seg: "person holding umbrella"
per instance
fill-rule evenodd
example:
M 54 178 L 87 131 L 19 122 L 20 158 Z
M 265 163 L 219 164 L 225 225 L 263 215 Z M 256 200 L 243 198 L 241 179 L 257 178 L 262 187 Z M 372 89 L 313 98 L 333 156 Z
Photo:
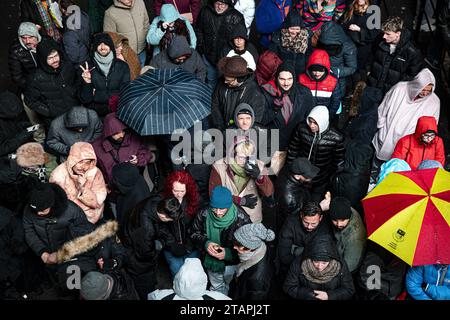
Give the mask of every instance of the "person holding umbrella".
M 447 264 L 435 264 L 433 265 L 428 265 L 412 267 L 408 272 L 406 278 L 406 288 L 409 295 L 415 300 L 450 300 L 450 273 L 447 272 L 449 265 Z

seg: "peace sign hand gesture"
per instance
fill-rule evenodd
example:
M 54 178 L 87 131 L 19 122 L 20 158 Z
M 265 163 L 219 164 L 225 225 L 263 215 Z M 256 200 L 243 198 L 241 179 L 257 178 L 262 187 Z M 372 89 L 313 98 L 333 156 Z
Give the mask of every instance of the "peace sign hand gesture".
M 90 69 L 89 70 L 88 62 L 86 62 L 84 68 L 81 64 L 80 67 L 83 70 L 82 77 L 85 82 L 89 84 L 90 82 L 91 84 L 91 71 L 96 68 L 94 67 Z

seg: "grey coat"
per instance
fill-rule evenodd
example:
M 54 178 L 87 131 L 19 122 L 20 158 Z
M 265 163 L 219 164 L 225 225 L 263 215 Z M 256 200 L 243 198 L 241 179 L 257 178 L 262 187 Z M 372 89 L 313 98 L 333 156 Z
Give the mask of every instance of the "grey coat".
M 54 119 L 52 122 L 48 133 L 47 142 L 47 146 L 65 159 L 69 153 L 71 146 L 77 142 L 92 142 L 102 134 L 103 125 L 99 118 L 94 110 L 88 109 L 82 106 L 76 106 L 64 114 Z M 84 127 L 84 131 L 80 133 L 71 129 L 71 128 Z

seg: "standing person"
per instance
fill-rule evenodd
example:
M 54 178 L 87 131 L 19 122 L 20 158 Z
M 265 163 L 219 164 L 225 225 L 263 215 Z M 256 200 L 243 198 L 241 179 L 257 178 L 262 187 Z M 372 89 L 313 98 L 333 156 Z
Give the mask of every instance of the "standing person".
M 188 20 L 191 25 L 195 25 L 198 19 L 202 5 L 201 0 L 155 0 L 153 4 L 154 6 L 154 13 L 156 16 L 160 16 L 163 4 L 173 4 L 180 15 L 184 17 Z
M 112 169 L 117 163 L 128 162 L 142 169 L 152 160 L 154 160 L 154 156 L 139 136 L 134 133 L 116 117 L 115 113 L 110 113 L 105 117 L 102 135 L 92 143 L 97 157 L 97 164 L 102 172 L 106 182 L 111 189 L 112 185 Z
M 38 43 L 42 40 L 42 36 L 40 35 L 36 25 L 30 22 L 22 22 L 19 27 L 18 32 L 18 38 L 13 43 L 10 48 L 8 59 L 9 72 L 14 83 L 18 86 L 22 94 L 25 90 L 27 85 L 27 77 L 31 75 L 38 67 L 37 47 Z
M 372 141 L 373 146 L 375 147 L 376 157 L 374 160 L 375 167 L 379 167 L 381 163 L 390 159 L 397 143 L 404 136 L 414 133 L 418 119 L 423 116 L 433 116 L 438 123 L 440 114 L 440 101 L 438 97 L 434 92 L 436 87 L 436 82 L 433 73 L 428 69 L 422 69 L 413 80 L 400 82 L 391 89 L 385 96 L 378 109 L 378 121 L 377 126 L 378 130 Z
M 351 274 L 345 262 L 340 257 L 332 238 L 327 236 L 315 238 L 308 246 L 303 257 L 297 259 L 292 263 L 289 271 L 283 286 L 284 291 L 291 297 L 298 300 L 350 300 L 354 294 L 355 290 Z
M 275 53 L 285 62 L 290 62 L 294 66 L 296 74 L 303 74 L 306 70 L 307 60 L 313 50 L 311 42 L 311 36 L 310 32 L 306 27 L 299 13 L 294 10 L 292 10 L 287 16 L 281 29 L 273 33 L 269 50 Z
M 240 24 L 245 25 L 244 18 L 240 12 L 233 8 L 233 0 L 217 0 L 202 8 L 198 20 L 196 28 L 197 38 L 197 46 L 199 53 L 203 55 L 204 62 L 207 68 L 207 81 L 211 88 L 215 87 L 219 76 L 217 66 L 223 48 L 228 40 L 229 39 L 223 35 L 227 35 L 231 34 L 236 25 Z
M 307 158 L 313 165 L 317 166 L 320 170 L 318 174 L 312 181 L 312 199 L 316 201 L 320 201 L 327 190 L 332 177 L 343 166 L 344 155 L 345 151 L 342 134 L 335 129 L 329 126 L 329 116 L 328 109 L 324 106 L 315 106 L 308 116 L 306 123 L 301 123 L 291 137 L 288 149 L 287 159 L 287 163 L 292 162 L 294 158 L 302 157 Z
M 64 114 L 54 119 L 51 123 L 46 142 L 47 146 L 59 157 L 61 162 L 65 161 L 73 144 L 77 142 L 86 142 L 91 143 L 101 135 L 103 126 L 101 121 L 94 110 L 88 109 L 82 106 L 74 106 L 73 108 Z
M 404 27 L 404 21 L 399 17 L 389 17 L 382 25 L 383 39 L 376 44 L 375 52 L 372 52 L 373 61 L 371 65 L 370 72 L 368 76 L 368 85 L 382 90 L 384 94 L 390 90 L 394 85 L 401 81 L 410 81 L 423 69 L 423 63 L 421 53 L 414 45 L 410 31 Z
M 449 264 L 432 264 L 434 265 L 416 266 L 409 269 L 406 276 L 406 288 L 409 295 L 415 300 L 450 300 L 450 273 L 448 273 Z
M 256 63 L 259 57 L 258 52 L 254 45 L 250 41 L 245 28 L 241 23 L 234 28 L 232 33 L 229 36 L 229 42 L 224 46 L 222 50 L 221 57 L 230 57 L 238 55 L 244 58 L 247 62 L 247 67 L 253 71 L 257 70 L 256 69 Z
M 69 154 L 66 161 L 60 164 L 52 173 L 49 182 L 58 184 L 66 192 L 68 199 L 77 204 L 84 212 L 87 218 L 92 224 L 96 224 L 103 215 L 104 204 L 107 194 L 106 185 L 101 172 L 96 166 L 96 156 L 93 148 L 91 144 L 86 142 L 78 142 L 71 146 Z
M 272 230 L 268 229 L 260 222 L 255 224 L 248 224 L 242 226 L 234 232 L 234 237 L 235 241 L 234 248 L 238 253 L 240 262 L 236 268 L 236 276 L 231 284 L 230 295 L 234 300 L 267 300 L 271 292 L 274 271 L 274 267 L 271 255 L 265 243 L 275 239 L 275 234 Z
M 173 283 L 173 289 L 156 290 L 148 294 L 148 300 L 231 300 L 228 296 L 216 291 L 207 290 L 208 281 L 208 277 L 204 270 L 200 259 L 196 258 L 187 258 L 177 274 L 175 276 Z
M 130 71 L 130 79 L 131 81 L 135 79 L 140 75 L 141 71 L 141 67 L 139 59 L 135 51 L 130 47 L 128 38 L 125 37 L 117 33 L 113 32 L 106 32 L 111 38 L 114 44 L 116 56 L 116 58 L 121 60 L 127 63 L 129 67 Z
M 306 87 L 298 83 L 295 70 L 291 63 L 283 62 L 278 68 L 274 78 L 266 84 L 262 86 L 263 91 L 267 104 L 267 127 L 270 129 L 279 129 L 279 150 L 283 152 L 287 151 L 288 143 L 293 131 L 301 122 L 305 121 L 307 116 L 314 106 L 311 91 Z
M 161 8 L 161 12 L 159 16 L 155 17 L 152 22 L 148 31 L 147 38 L 147 42 L 154 47 L 153 52 L 153 56 L 157 55 L 160 52 L 168 48 L 175 36 L 185 36 L 187 39 L 191 48 L 195 50 L 197 42 L 197 38 L 192 26 L 186 18 L 182 17 L 173 4 L 164 4 Z
M 50 12 L 49 6 L 49 2 L 45 0 L 22 0 L 20 3 L 20 16 L 21 22 L 31 22 L 40 27 L 40 33 L 50 37 L 54 40 L 58 42 L 61 40 L 61 33 Z
M 210 207 L 202 210 L 195 218 L 193 226 L 193 232 L 191 237 L 196 247 L 200 250 L 204 258 L 203 263 L 208 275 L 212 291 L 218 291 L 226 295 L 228 294 L 229 286 L 235 272 L 236 266 L 239 262 L 237 254 L 233 252 L 233 247 L 234 243 L 233 236 L 235 231 L 243 225 L 251 223 L 250 218 L 243 209 L 233 204 L 231 191 L 226 188 L 218 185 L 211 193 Z
M 88 0 L 88 15 L 90 18 L 91 27 L 92 31 L 92 35 L 103 31 L 104 18 L 105 12 L 112 4 L 113 6 L 113 0 Z
M 73 0 L 60 0 L 59 3 L 63 16 L 64 28 L 62 39 L 65 51 L 69 59 L 74 65 L 75 68 L 89 59 L 90 43 L 91 33 L 92 35 L 89 16 L 77 6 Z M 80 17 L 75 17 L 78 13 Z
M 335 15 L 335 11 L 339 0 L 300 0 L 298 3 L 299 11 L 301 14 L 307 28 L 313 31 L 315 31 L 319 29 L 328 22 L 332 21 Z M 342 12 L 342 7 L 340 11 Z
M 142 67 L 145 65 L 146 55 L 146 36 L 149 29 L 149 17 L 143 0 L 114 0 L 114 4 L 105 11 L 103 29 L 104 32 L 115 32 L 129 39 L 130 47 L 137 53 Z
M 256 157 L 255 145 L 244 137 L 240 137 L 234 145 L 226 157 L 215 162 L 212 167 L 209 184 L 210 195 L 217 186 L 224 186 L 231 190 L 233 196 L 232 198 L 234 203 L 244 207 L 245 212 L 250 216 L 252 222 L 262 222 L 262 197 L 270 197 L 273 193 L 273 185 L 271 180 L 267 174 L 267 169 L 264 168 L 264 163 L 259 160 L 254 160 Z
M 260 36 L 260 44 L 265 48 L 267 48 L 271 42 L 272 34 L 277 31 L 282 27 L 283 23 L 291 8 L 292 4 L 292 0 L 261 0 L 257 5 L 255 13 L 256 30 Z
M 357 272 L 363 260 L 367 236 L 366 229 L 359 213 L 351 207 L 350 201 L 343 197 L 333 197 L 330 203 L 329 215 L 333 226 L 333 233 L 336 240 L 336 244 L 340 255 L 347 265 L 348 269 L 351 273 Z
M 68 60 L 58 44 L 53 39 L 45 39 L 40 42 L 37 47 L 37 53 L 39 60 L 39 68 L 32 74 L 28 80 L 28 84 L 24 94 L 25 96 L 25 102 L 28 107 L 36 112 L 42 119 L 47 131 L 52 120 L 58 116 L 66 112 L 74 106 L 79 105 L 77 94 L 79 87 L 79 83 L 76 72 L 72 65 Z
M 415 132 L 412 134 L 407 135 L 400 139 L 397 143 L 391 158 L 397 158 L 405 160 L 410 166 L 412 170 L 416 170 L 422 161 L 427 160 L 437 160 L 443 167 L 445 164 L 445 152 L 443 140 L 437 135 L 438 133 L 436 118 L 428 116 L 423 116 L 418 119 Z
M 87 63 L 79 66 L 82 70 L 82 83 L 80 91 L 80 101 L 89 108 L 95 110 L 101 118 L 105 117 L 109 112 L 109 99 L 114 95 L 119 95 L 120 89 L 130 81 L 130 71 L 128 65 L 123 61 L 116 58 L 116 52 L 111 37 L 106 33 L 95 34 L 92 40 L 92 54 L 93 67 Z
M 259 85 L 261 86 L 265 84 L 274 78 L 279 66 L 284 62 L 278 57 L 278 55 L 271 51 L 265 50 L 260 56 L 257 62 L 255 73 L 255 77 Z
M 315 49 L 309 58 L 306 68 L 306 72 L 298 76 L 299 83 L 310 89 L 313 97 L 313 105 L 316 106 L 321 105 L 326 106 L 329 111 L 329 117 L 331 121 L 336 117 L 336 113 L 339 109 L 342 97 L 342 93 L 336 76 L 331 73 L 331 69 L 330 56 L 325 50 Z

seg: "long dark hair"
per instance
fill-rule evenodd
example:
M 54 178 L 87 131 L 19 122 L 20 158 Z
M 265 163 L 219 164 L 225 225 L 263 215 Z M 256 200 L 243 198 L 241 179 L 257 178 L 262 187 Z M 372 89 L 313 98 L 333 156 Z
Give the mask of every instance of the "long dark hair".
M 354 0 L 352 4 L 344 15 L 343 18 L 342 23 L 344 23 L 350 21 L 355 13 L 359 15 L 364 15 L 367 11 L 368 8 L 371 4 L 371 0 L 365 0 L 365 4 L 364 6 L 360 6 L 358 3 L 358 0 Z
M 177 19 L 174 24 L 174 29 L 172 32 L 167 30 L 161 40 L 160 39 L 159 47 L 161 51 L 167 49 L 167 48 L 171 42 L 174 36 L 177 35 L 185 36 L 188 41 L 189 45 L 191 45 L 190 40 L 190 36 L 189 31 L 187 28 L 186 23 L 185 21 L 181 19 Z M 163 21 L 158 22 L 158 27 L 162 26 Z

